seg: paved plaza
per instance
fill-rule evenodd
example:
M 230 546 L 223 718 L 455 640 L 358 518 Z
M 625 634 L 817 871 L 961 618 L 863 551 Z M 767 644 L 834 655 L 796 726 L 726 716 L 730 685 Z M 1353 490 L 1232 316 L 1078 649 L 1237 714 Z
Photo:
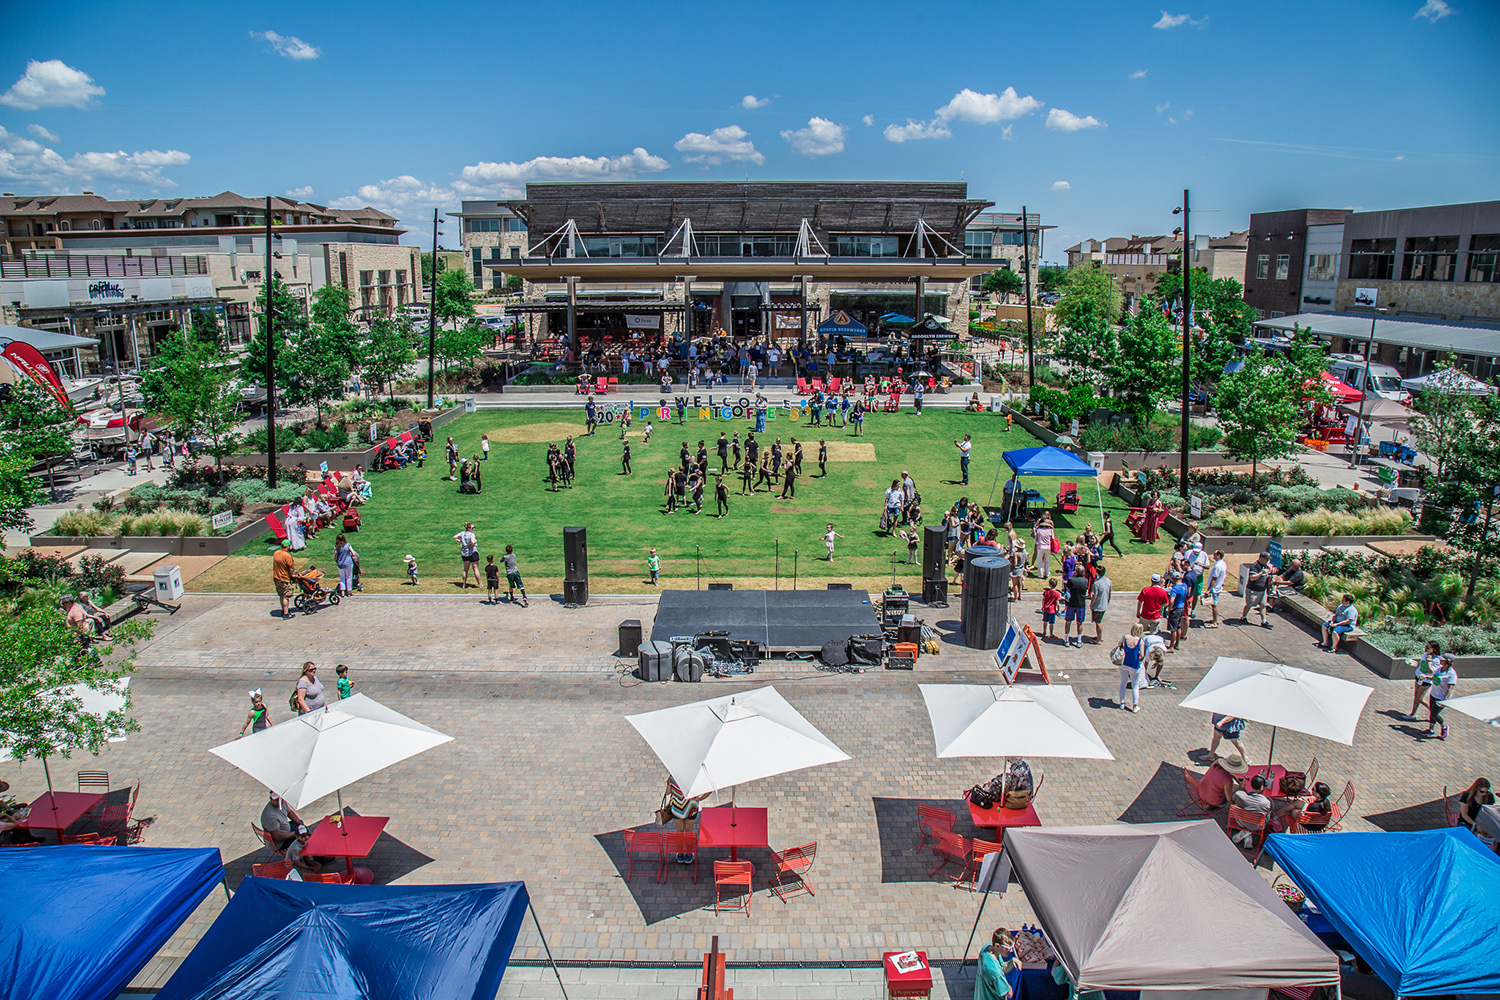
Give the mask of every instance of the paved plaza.
M 524 879 L 557 960 L 615 963 L 697 962 L 715 933 L 732 962 L 847 962 L 866 967 L 814 980 L 833 995 L 876 995 L 871 964 L 890 948 L 925 948 L 935 961 L 961 957 L 980 898 L 928 877 L 931 854 L 914 852 L 917 802 L 957 806 L 963 789 L 992 776 L 997 762 L 979 759 L 937 760 L 918 683 L 998 681 L 990 655 L 954 643 L 954 610 L 917 611 L 944 636 L 942 655 L 922 657 L 915 672 L 826 673 L 805 661 L 768 661 L 752 678 L 685 684 L 640 684 L 614 655 L 619 620 L 652 617 L 651 599 L 606 598 L 574 611 L 542 598 L 527 608 L 485 605 L 478 597 L 365 597 L 286 623 L 271 614 L 270 597 L 190 595 L 176 617 L 154 616 L 158 633 L 141 651 L 132 690 L 140 730 L 93 760 L 52 761 L 54 781 L 71 786 L 74 767 L 105 767 L 118 785 L 143 780 L 138 815 L 154 817 L 144 841 L 153 846 L 218 846 L 233 889 L 254 862 L 270 860 L 248 829 L 265 799 L 261 786 L 206 751 L 234 736 L 244 720 L 249 688 L 263 688 L 274 719 L 283 719 L 300 662 L 349 663 L 358 690 L 457 739 L 345 789 L 344 800 L 353 811 L 392 817 L 368 865 L 381 883 L 452 883 Z M 1183 801 L 1181 768 L 1193 766 L 1210 733 L 1207 715 L 1175 706 L 1219 654 L 1280 660 L 1374 686 L 1354 749 L 1285 731 L 1277 738 L 1276 759 L 1297 768 L 1318 757 L 1321 777 L 1337 790 L 1352 779 L 1358 792 L 1351 828 L 1411 829 L 1441 825 L 1441 788 L 1460 789 L 1496 763 L 1495 733 L 1455 712 L 1448 742 L 1416 740 L 1417 728 L 1395 718 L 1410 705 L 1410 685 L 1377 678 L 1349 657 L 1326 655 L 1292 622 L 1277 618 L 1275 627 L 1197 628 L 1164 672 L 1176 689 L 1147 690 L 1137 716 L 1112 708 L 1118 679 L 1105 648 L 1045 646 L 1053 683 L 1071 683 L 1116 761 L 1033 760 L 1045 780 L 1036 808 L 1049 826 L 1170 820 Z M 752 914 L 712 914 L 711 850 L 699 879 L 624 879 L 623 830 L 650 827 L 666 772 L 624 716 L 769 683 L 851 757 L 845 762 L 758 781 L 736 790 L 739 804 L 768 807 L 772 847 L 819 842 L 811 880 L 818 894 L 781 901 L 768 893 L 766 850 L 743 852 L 758 864 Z M 637 980 L 567 969 L 583 996 L 678 996 L 692 975 L 664 968 Z M 138 986 L 161 985 L 225 902 L 223 892 L 211 896 L 137 979 Z M 1015 889 L 989 902 L 984 924 L 1012 926 L 1032 918 L 1022 894 Z M 742 985 L 741 996 L 812 996 L 785 970 Z M 552 975 L 517 968 L 504 996 L 556 996 Z M 4 775 L 22 793 L 42 787 L 41 764 L 28 762 Z M 1270 733 L 1252 723 L 1246 741 L 1253 760 L 1263 761 Z M 544 957 L 530 923 L 516 948 L 518 960 Z M 333 809 L 333 798 L 303 812 L 311 820 Z M 1480 680 L 1464 686 L 1468 694 L 1497 684 Z M 1036 601 L 1020 606 L 1029 621 Z

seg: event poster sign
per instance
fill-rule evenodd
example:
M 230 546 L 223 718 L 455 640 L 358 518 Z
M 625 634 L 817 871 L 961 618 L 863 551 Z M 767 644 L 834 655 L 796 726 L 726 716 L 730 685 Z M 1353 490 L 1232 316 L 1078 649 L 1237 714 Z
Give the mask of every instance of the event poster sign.
M 1013 618 L 1009 623 L 1006 631 L 995 654 L 996 663 L 1003 676 L 1005 683 L 1010 684 L 1014 682 L 1025 656 L 1029 644 L 1022 632 L 1019 624 Z

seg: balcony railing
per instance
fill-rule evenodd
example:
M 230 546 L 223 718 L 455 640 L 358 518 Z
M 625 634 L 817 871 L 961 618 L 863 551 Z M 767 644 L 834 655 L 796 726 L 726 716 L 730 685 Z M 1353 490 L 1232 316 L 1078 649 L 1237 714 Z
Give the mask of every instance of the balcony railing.
M 142 277 L 208 274 L 206 259 L 200 256 L 145 256 L 37 254 L 32 255 L 0 257 L 0 277 L 11 278 L 126 277 Z

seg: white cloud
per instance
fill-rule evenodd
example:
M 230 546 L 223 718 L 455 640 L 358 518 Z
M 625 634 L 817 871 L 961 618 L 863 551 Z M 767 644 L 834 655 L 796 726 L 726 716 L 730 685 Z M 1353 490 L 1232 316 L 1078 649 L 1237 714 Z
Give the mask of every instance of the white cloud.
M 809 119 L 807 127 L 801 129 L 781 131 L 781 135 L 795 151 L 810 157 L 829 155 L 843 152 L 846 128 L 827 119 L 815 116 Z
M 1148 73 L 1147 69 L 1143 69 L 1132 72 L 1129 76 L 1129 79 L 1134 80 L 1142 79 L 1146 77 Z
M 670 164 L 666 159 L 651 154 L 641 146 L 619 157 L 600 157 L 576 156 L 571 157 L 541 156 L 522 162 L 483 162 L 463 167 L 460 180 L 453 183 L 452 189 L 460 195 L 472 197 L 520 197 L 524 192 L 524 186 L 528 181 L 615 180 L 629 179 L 640 174 L 660 172 L 669 168 Z
M 861 120 L 863 125 L 867 127 L 873 126 L 875 122 L 874 116 L 871 114 L 865 114 Z
M 1044 103 L 1031 96 L 1021 97 L 1013 87 L 1007 87 L 1001 94 L 982 94 L 966 88 L 958 93 L 949 103 L 937 111 L 937 119 L 943 121 L 958 120 L 982 124 L 1021 118 L 1040 109 Z
M 908 119 L 905 126 L 889 125 L 884 129 L 884 136 L 887 141 L 898 143 L 916 140 L 940 138 L 949 138 L 952 134 L 950 129 L 940 122 L 926 123 Z
M 28 125 L 28 131 L 34 136 L 44 141 L 55 143 L 60 141 L 60 136 L 39 124 Z
M 1194 116 L 1193 108 L 1189 108 L 1182 111 L 1180 120 L 1177 116 L 1169 116 L 1168 120 L 1170 124 L 1177 124 L 1179 120 L 1184 121 L 1191 120 Z
M 1153 28 L 1166 30 L 1177 27 L 1190 22 L 1190 18 L 1188 14 L 1172 15 L 1163 9 L 1161 18 L 1157 22 L 1153 24 Z
M 1431 22 L 1435 22 L 1453 13 L 1452 8 L 1445 0 L 1427 0 L 1424 4 L 1412 17 L 1417 18 L 1424 18 Z
M 250 32 L 250 37 L 268 42 L 276 52 L 285 57 L 298 61 L 317 59 L 321 54 L 320 49 L 294 36 L 282 36 L 274 31 L 267 30 L 263 32 Z
M 1071 185 L 1068 181 L 1062 180 L 1054 182 L 1051 186 L 1051 190 L 1055 192 L 1060 191 L 1066 191 L 1071 190 Z
M 1013 125 L 1005 125 L 1002 131 L 1001 135 L 1002 141 L 1011 141 L 1014 139 L 1013 132 Z
M 1171 108 L 1169 102 L 1165 102 L 1155 106 L 1156 113 L 1160 114 Z
M 165 168 L 185 165 L 190 162 L 189 154 L 175 150 L 151 150 L 132 152 L 82 152 L 66 157 L 37 141 L 13 134 L 0 127 L 0 179 L 20 182 L 40 188 L 66 190 L 102 180 L 174 188 L 178 185 L 162 173 Z
M 420 207 L 448 204 L 458 199 L 452 187 L 428 183 L 410 175 L 403 175 L 358 187 L 355 195 L 342 197 L 329 202 L 332 207 L 349 209 L 370 206 L 398 215 Z
M 303 200 L 309 198 L 315 193 L 312 185 L 308 185 L 287 190 L 285 194 L 286 197 L 298 200 Z
M 1045 123 L 1048 130 L 1067 132 L 1106 127 L 1106 123 L 1099 120 L 1092 115 L 1080 117 L 1060 108 L 1052 108 Z
M 760 164 L 764 162 L 765 156 L 756 150 L 747 132 L 737 125 L 718 127 L 708 134 L 689 132 L 674 144 L 674 148 L 689 155 L 684 156 L 685 162 L 721 163 L 727 160 Z
M 772 98 L 758 98 L 751 94 L 747 94 L 742 99 L 740 103 L 741 107 L 748 110 L 753 110 L 763 108 L 767 106 L 772 102 Z
M 1402 161 L 1405 159 L 1405 155 L 1403 153 L 1402 155 L 1398 155 L 1392 158 L 1395 161 Z
M 81 71 L 68 66 L 59 59 L 43 61 L 29 60 L 25 72 L 4 94 L 0 94 L 0 103 L 21 110 L 35 110 L 45 107 L 67 107 L 88 108 L 95 98 L 105 96 L 105 89 L 96 85 L 91 77 Z

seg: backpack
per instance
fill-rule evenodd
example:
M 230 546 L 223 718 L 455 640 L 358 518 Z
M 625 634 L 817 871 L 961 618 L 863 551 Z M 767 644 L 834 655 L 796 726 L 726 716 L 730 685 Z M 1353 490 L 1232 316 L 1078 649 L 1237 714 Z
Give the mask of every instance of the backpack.
M 289 697 L 288 701 L 289 709 L 294 713 L 300 713 L 300 709 L 298 703 L 298 688 L 295 687 Z

